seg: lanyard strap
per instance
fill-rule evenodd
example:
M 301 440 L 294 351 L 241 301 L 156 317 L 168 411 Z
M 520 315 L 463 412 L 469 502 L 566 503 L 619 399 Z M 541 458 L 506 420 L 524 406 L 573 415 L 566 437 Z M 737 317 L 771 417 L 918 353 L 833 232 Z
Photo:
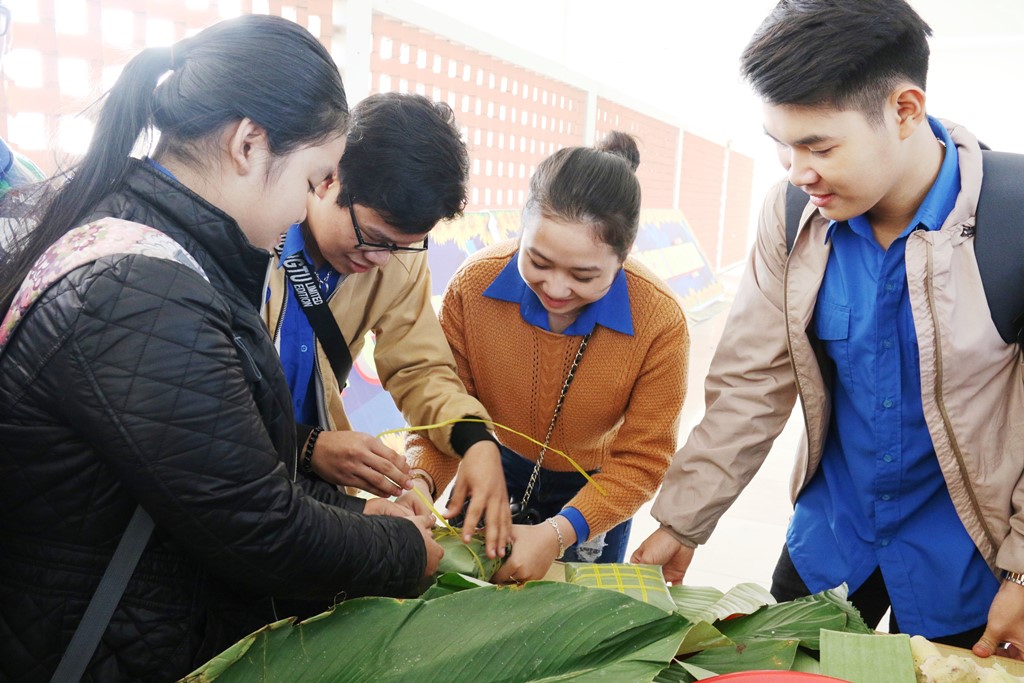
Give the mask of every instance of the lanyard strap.
M 317 280 L 300 251 L 281 260 L 283 241 L 274 249 L 285 270 L 288 281 L 302 310 L 322 347 L 340 386 L 344 387 L 353 364 L 351 352 L 334 316 L 331 312 L 324 296 L 317 284 Z

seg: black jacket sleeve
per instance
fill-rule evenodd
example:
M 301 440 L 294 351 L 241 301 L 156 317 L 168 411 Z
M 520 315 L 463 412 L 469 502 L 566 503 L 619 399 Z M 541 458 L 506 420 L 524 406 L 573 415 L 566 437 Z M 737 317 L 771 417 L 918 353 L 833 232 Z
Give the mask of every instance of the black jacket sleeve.
M 407 519 L 367 516 L 345 509 L 340 493 L 335 505 L 314 498 L 292 481 L 268 435 L 247 384 L 230 325 L 231 313 L 218 293 L 197 274 L 177 264 L 141 256 L 123 256 L 112 265 L 98 262 L 65 278 L 71 305 L 44 307 L 33 323 L 40 345 L 63 339 L 34 389 L 61 396 L 58 411 L 96 451 L 108 475 L 213 573 L 254 590 L 284 597 L 325 598 L 343 592 L 350 596 L 369 594 L 404 596 L 414 591 L 426 564 L 422 533 Z

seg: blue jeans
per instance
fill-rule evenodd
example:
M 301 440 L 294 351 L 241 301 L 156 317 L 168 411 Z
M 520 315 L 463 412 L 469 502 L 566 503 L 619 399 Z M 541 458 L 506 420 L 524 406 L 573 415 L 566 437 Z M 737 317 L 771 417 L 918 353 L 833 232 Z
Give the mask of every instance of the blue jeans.
M 543 520 L 559 513 L 565 505 L 588 481 L 578 472 L 554 472 L 541 468 L 527 507 L 536 510 Z M 517 504 L 521 501 L 535 464 L 503 446 L 500 448 L 506 484 L 511 500 Z M 594 563 L 619 563 L 624 562 L 632 521 L 628 519 L 607 532 L 605 536 L 605 546 Z M 577 543 L 566 549 L 563 562 L 583 562 L 577 552 Z M 587 472 L 592 475 L 597 472 Z

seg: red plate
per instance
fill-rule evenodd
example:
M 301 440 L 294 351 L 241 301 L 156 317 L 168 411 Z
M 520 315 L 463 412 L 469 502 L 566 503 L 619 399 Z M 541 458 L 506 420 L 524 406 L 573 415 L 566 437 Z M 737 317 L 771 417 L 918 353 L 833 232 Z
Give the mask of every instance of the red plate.
M 745 681 L 749 683 L 759 682 L 772 683 L 848 683 L 847 681 L 817 674 L 800 672 L 782 671 L 747 671 L 716 676 L 704 679 L 703 683 L 728 683 Z

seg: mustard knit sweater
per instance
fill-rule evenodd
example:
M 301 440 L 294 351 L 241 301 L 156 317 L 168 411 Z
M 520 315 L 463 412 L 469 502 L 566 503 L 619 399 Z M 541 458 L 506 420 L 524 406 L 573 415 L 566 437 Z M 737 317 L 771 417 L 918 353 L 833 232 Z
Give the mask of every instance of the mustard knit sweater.
M 625 268 L 635 335 L 631 336 L 596 325 L 551 437 L 551 447 L 565 452 L 587 471 L 600 470 L 594 477 L 605 493 L 587 483 L 567 505 L 581 511 L 593 537 L 632 517 L 642 504 L 654 497 L 676 448 L 680 412 L 685 394 L 689 339 L 685 318 L 674 292 L 649 269 L 628 257 Z M 455 357 L 459 375 L 470 394 L 478 398 L 495 421 L 543 442 L 566 375 L 578 349 L 582 337 L 552 333 L 526 323 L 520 315 L 519 304 L 488 298 L 482 294 L 518 250 L 517 240 L 491 246 L 467 258 L 446 288 L 439 317 Z M 438 451 L 429 441 L 413 431 L 408 438 L 406 452 L 412 466 L 428 472 L 440 493 L 456 474 L 459 461 Z M 535 463 L 541 447 L 499 428 L 495 435 L 507 447 Z M 555 471 L 573 471 L 571 463 L 549 450 L 542 467 Z

